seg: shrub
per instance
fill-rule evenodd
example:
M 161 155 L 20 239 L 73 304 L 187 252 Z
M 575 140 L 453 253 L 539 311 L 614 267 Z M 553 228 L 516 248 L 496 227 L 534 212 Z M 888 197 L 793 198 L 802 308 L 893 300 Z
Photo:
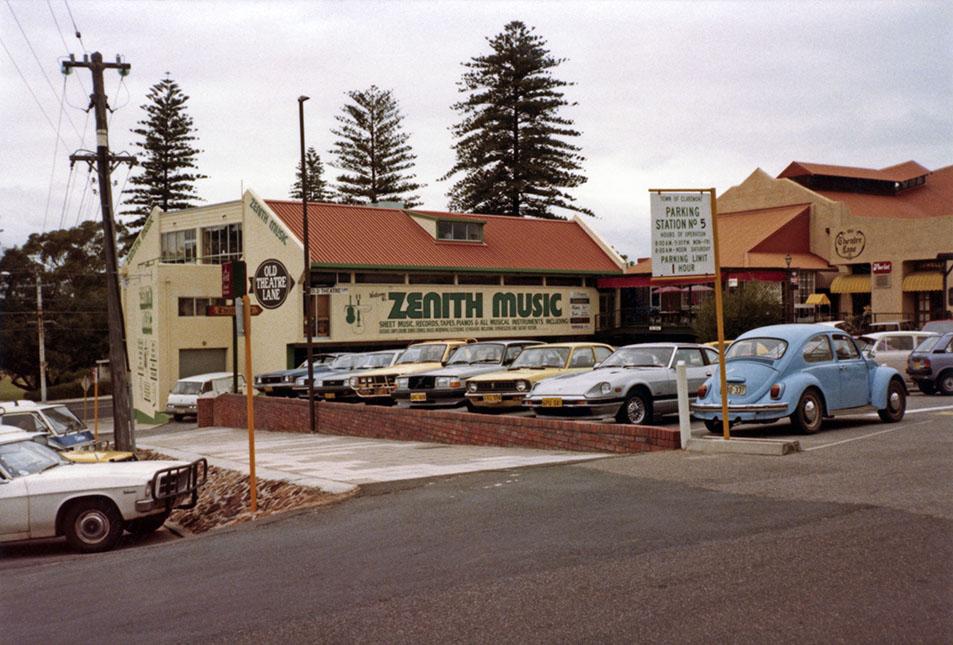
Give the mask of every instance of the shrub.
M 736 289 L 727 290 L 724 296 L 724 334 L 726 340 L 731 340 L 748 330 L 759 327 L 783 322 L 783 308 L 779 292 L 773 284 L 761 282 L 746 282 Z M 697 313 L 693 326 L 698 342 L 704 342 L 717 340 L 715 301 L 712 297 L 701 305 Z

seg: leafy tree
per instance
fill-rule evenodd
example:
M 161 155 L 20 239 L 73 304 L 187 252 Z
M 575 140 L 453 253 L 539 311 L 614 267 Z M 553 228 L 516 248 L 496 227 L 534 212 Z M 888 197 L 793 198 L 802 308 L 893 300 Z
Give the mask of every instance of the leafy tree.
M 373 203 L 385 201 L 403 202 L 408 208 L 419 204 L 419 197 L 411 193 L 422 188 L 412 171 L 416 157 L 408 143 L 409 137 L 402 127 L 403 116 L 391 91 L 372 86 L 366 90 L 347 92 L 352 102 L 343 106 L 341 115 L 335 116 L 340 126 L 331 133 L 338 137 L 332 149 L 335 159 L 334 166 L 346 172 L 337 177 L 337 190 L 344 203 Z
M 780 294 L 774 285 L 762 282 L 744 282 L 736 289 L 724 290 L 724 331 L 726 340 L 734 339 L 744 332 L 754 328 L 783 322 L 783 309 Z M 693 325 L 696 336 L 700 342 L 717 341 L 716 312 L 714 298 L 709 298 L 700 306 Z
M 146 118 L 138 122 L 141 127 L 131 130 L 142 139 L 133 144 L 140 149 L 139 162 L 142 172 L 128 180 L 134 186 L 126 203 L 135 207 L 122 213 L 133 218 L 126 223 L 122 243 L 124 253 L 132 243 L 154 206 L 158 206 L 166 211 L 190 208 L 198 199 L 194 185 L 196 180 L 208 178 L 197 172 L 196 157 L 202 151 L 194 147 L 193 142 L 197 141 L 192 117 L 186 113 L 186 104 L 189 98 L 168 75 L 150 88 L 146 103 L 141 106 Z
M 36 389 L 40 386 L 36 310 L 36 276 L 39 271 L 43 295 L 47 381 L 50 386 L 75 380 L 80 372 L 95 365 L 96 360 L 108 355 L 106 288 L 102 226 L 87 220 L 75 228 L 32 234 L 22 247 L 9 247 L 0 258 L 0 370 L 10 375 L 15 385 L 24 389 Z
M 505 25 L 503 32 L 488 40 L 492 51 L 462 64 L 467 69 L 457 87 L 468 97 L 452 106 L 463 119 L 451 128 L 455 139 L 456 162 L 442 180 L 461 172 L 463 176 L 448 192 L 450 210 L 557 218 L 551 209 L 559 208 L 590 215 L 591 211 L 575 204 L 575 198 L 565 190 L 582 185 L 587 179 L 581 172 L 581 148 L 566 141 L 581 134 L 573 128 L 573 122 L 560 115 L 560 108 L 569 105 L 560 89 L 574 84 L 553 78 L 552 70 L 565 60 L 551 56 L 543 39 L 519 20 Z
M 328 202 L 331 198 L 326 182 L 323 177 L 323 167 L 319 155 L 314 147 L 308 147 L 305 154 L 305 166 L 307 170 L 308 196 L 308 202 Z M 290 198 L 299 200 L 303 198 L 302 191 L 302 171 L 300 160 L 296 168 L 296 179 L 290 191 Z

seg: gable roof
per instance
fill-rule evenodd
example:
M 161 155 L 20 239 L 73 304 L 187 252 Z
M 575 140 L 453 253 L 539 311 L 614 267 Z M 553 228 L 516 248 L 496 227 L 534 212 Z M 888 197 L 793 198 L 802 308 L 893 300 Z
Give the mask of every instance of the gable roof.
M 911 219 L 944 216 L 953 216 L 953 166 L 948 166 L 931 172 L 927 182 L 913 190 L 905 191 L 895 194 L 877 194 L 815 189 L 817 193 L 829 199 L 845 203 L 848 207 L 852 215 L 863 217 L 890 217 Z
M 881 169 L 874 169 L 803 162 L 793 162 L 779 174 L 777 178 L 789 178 L 809 176 L 837 177 L 855 179 L 864 179 L 876 181 L 901 182 L 930 174 L 928 169 L 911 160 Z
M 580 222 L 503 216 L 454 214 L 435 211 L 408 211 L 396 208 L 316 203 L 308 205 L 308 216 L 311 260 L 317 266 L 348 268 L 418 270 L 446 270 L 480 272 L 520 272 L 590 274 L 617 274 L 622 272 L 621 266 L 600 240 Z M 483 223 L 484 243 L 437 240 L 413 216 Z M 265 200 L 268 206 L 299 239 L 303 239 L 302 203 L 295 201 Z

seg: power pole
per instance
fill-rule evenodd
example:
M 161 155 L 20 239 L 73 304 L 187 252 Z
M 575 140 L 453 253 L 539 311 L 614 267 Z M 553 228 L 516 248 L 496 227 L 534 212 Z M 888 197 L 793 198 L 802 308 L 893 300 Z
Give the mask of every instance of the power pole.
M 305 301 L 306 323 L 306 352 L 309 410 L 309 428 L 312 433 L 316 432 L 314 389 L 313 345 L 314 321 L 314 297 L 311 292 L 311 269 L 310 246 L 308 215 L 308 190 L 304 130 L 304 120 L 303 103 L 310 98 L 306 96 L 299 96 L 298 100 L 299 112 L 299 126 L 301 157 L 302 213 L 303 221 L 304 284 L 303 289 L 306 295 Z
M 109 359 L 113 393 L 114 421 L 114 440 L 116 449 L 126 451 L 135 449 L 134 424 L 128 358 L 118 276 L 115 228 L 112 210 L 112 201 L 110 175 L 113 163 L 136 163 L 135 158 L 127 155 L 110 155 L 108 144 L 107 104 L 103 75 L 104 69 L 117 69 L 121 75 L 127 75 L 131 65 L 122 62 L 104 63 L 101 52 L 94 52 L 88 60 L 85 56 L 81 63 L 71 59 L 63 62 L 62 71 L 67 75 L 74 66 L 91 70 L 93 85 L 90 108 L 94 109 L 97 140 L 96 155 L 76 154 L 70 156 L 71 163 L 78 161 L 95 162 L 98 170 L 104 238 L 104 249 L 106 266 L 109 349 Z
M 43 311 L 41 274 L 37 268 L 36 275 L 37 318 L 39 354 L 41 401 L 46 403 L 47 397 L 46 369 L 45 352 L 45 336 Z

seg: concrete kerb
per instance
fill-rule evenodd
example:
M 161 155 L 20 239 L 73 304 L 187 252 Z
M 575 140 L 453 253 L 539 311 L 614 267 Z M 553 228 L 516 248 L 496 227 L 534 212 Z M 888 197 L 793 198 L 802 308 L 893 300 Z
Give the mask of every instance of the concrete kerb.
M 769 456 L 782 456 L 796 453 L 800 451 L 799 441 L 791 440 L 748 438 L 733 438 L 728 440 L 718 437 L 706 437 L 702 438 L 693 438 L 688 442 L 687 451 L 711 454 L 739 454 Z

